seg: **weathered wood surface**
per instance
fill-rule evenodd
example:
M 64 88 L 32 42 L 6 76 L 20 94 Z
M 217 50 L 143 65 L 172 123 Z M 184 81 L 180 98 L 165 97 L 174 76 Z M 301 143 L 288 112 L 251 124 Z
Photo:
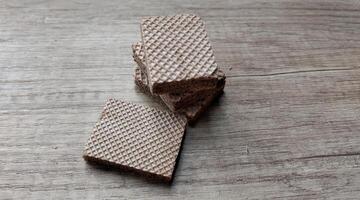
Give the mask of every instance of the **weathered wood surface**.
M 360 195 L 360 1 L 329 1 L 295 0 L 255 1 L 251 0 L 235 1 L 206 1 L 180 0 L 171 2 L 155 0 L 143 2 L 129 1 L 64 1 L 60 0 L 44 1 L 35 0 L 21 1 L 9 1 L 1 0 L 0 8 L 0 199 L 277 199 L 358 199 Z M 171 14 L 183 12 L 200 14 L 205 21 L 218 61 L 228 76 L 225 95 L 209 109 L 194 128 L 188 129 L 181 157 L 172 186 L 153 183 L 129 174 L 101 169 L 86 164 L 81 157 L 84 144 L 107 98 L 111 97 L 158 107 L 156 103 L 135 89 L 132 76 L 133 68 L 130 45 L 139 39 L 139 21 L 142 16 Z

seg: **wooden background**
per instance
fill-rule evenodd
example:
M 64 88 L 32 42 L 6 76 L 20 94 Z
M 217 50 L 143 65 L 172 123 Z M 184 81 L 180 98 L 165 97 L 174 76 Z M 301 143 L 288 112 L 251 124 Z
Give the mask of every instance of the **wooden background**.
M 0 199 L 219 199 L 358 199 L 360 195 L 360 1 L 288 0 L 260 1 L 250 0 L 214 0 L 140 1 L 38 0 L 0 1 Z M 142 16 L 175 14 L 173 13 L 195 13 L 204 18 L 219 63 L 227 74 L 227 83 L 224 96 L 210 108 L 193 129 L 188 130 L 176 175 L 172 186 L 155 183 L 133 175 L 94 167 L 85 163 L 81 156 L 84 145 L 107 99 L 111 97 L 152 106 L 160 106 L 136 89 L 132 77 L 134 63 L 132 59 L 130 45 L 140 39 L 139 22 Z

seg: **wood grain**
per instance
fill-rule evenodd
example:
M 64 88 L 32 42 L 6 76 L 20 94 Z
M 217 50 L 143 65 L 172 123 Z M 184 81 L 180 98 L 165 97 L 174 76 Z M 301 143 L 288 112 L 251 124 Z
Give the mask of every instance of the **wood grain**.
M 358 199 L 360 192 L 360 6 L 359 0 L 339 1 L 282 0 L 266 1 L 251 0 L 233 1 L 206 1 L 180 0 L 169 2 L 154 0 L 144 2 L 136 1 L 99 1 L 87 0 L 68 1 L 52 0 L 0 1 L 0 199 L 278 199 Z M 171 186 L 154 183 L 132 175 L 91 166 L 85 163 L 81 156 L 84 145 L 97 119 L 106 100 L 110 97 L 157 107 L 162 107 L 136 89 L 132 78 L 134 64 L 132 60 L 130 45 L 139 40 L 139 22 L 142 16 L 184 13 L 196 13 L 205 20 L 218 62 L 222 66 L 228 77 L 224 96 L 212 105 L 195 127 L 188 130 L 174 182 Z

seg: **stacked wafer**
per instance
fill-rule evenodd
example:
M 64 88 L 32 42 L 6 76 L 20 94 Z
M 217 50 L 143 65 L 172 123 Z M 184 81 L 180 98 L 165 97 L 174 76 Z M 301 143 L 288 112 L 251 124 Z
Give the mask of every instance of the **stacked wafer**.
M 216 97 L 222 94 L 225 83 L 225 75 L 219 68 L 215 60 L 213 51 L 206 32 L 204 23 L 197 15 L 187 15 L 163 16 L 150 17 L 144 18 L 141 22 L 141 41 L 132 45 L 133 57 L 136 63 L 135 70 L 135 83 L 146 93 L 154 97 L 164 103 L 171 111 L 183 114 L 187 117 L 189 123 L 193 123 L 206 109 Z
M 215 61 L 212 49 L 205 30 L 204 24 L 200 18 L 194 15 L 176 15 L 161 17 L 149 17 L 142 20 L 141 27 L 142 40 L 132 46 L 134 59 L 137 64 L 135 68 L 135 82 L 143 91 L 166 105 L 171 111 L 164 111 L 115 99 L 109 99 L 104 107 L 103 112 L 85 146 L 83 156 L 88 162 L 104 164 L 131 171 L 144 175 L 163 180 L 171 183 L 179 155 L 187 124 L 195 121 L 198 117 L 223 90 L 225 83 L 225 75 L 218 67 Z

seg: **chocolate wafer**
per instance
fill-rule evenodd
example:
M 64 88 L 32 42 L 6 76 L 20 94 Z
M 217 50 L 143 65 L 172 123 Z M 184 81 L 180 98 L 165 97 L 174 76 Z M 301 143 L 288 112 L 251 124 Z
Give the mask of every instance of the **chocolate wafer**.
M 171 181 L 177 159 L 186 127 L 186 119 L 184 116 L 162 111 L 144 106 L 112 99 L 109 99 L 105 106 L 102 117 L 96 124 L 94 129 L 86 145 L 83 157 L 87 161 L 112 165 L 123 169 L 136 171 L 140 173 L 160 178 L 166 181 Z
M 149 87 L 152 93 L 162 94 L 161 93 L 177 92 L 181 93 L 189 88 L 208 88 L 215 87 L 218 79 L 213 75 L 217 68 L 213 51 L 206 32 L 204 23 L 198 16 L 189 14 L 183 14 L 181 15 L 148 17 L 143 19 L 141 23 L 141 32 L 144 49 L 145 61 Z
M 195 103 L 200 100 L 205 98 L 210 95 L 212 95 L 217 88 L 209 88 L 197 90 L 193 90 L 193 88 L 190 89 L 181 93 L 169 93 L 161 94 L 159 95 L 168 106 L 170 110 L 175 111 L 188 106 Z M 142 42 L 138 42 L 132 45 L 133 54 L 133 57 L 135 61 L 141 69 L 141 72 L 137 71 L 140 73 L 142 73 L 146 72 L 145 60 L 144 56 L 143 45 L 140 43 Z M 218 79 L 219 80 L 223 79 L 224 75 L 221 71 L 222 70 L 216 70 L 215 74 Z M 145 78 L 146 74 L 142 74 L 142 82 L 146 82 L 147 86 L 148 84 L 147 78 Z M 142 88 L 144 87 L 139 86 Z M 141 75 L 138 76 L 141 77 Z M 137 79 L 134 80 L 137 81 Z M 142 84 L 141 82 L 140 85 Z
M 223 93 L 223 89 L 225 84 L 225 76 L 222 72 L 220 76 L 219 74 L 219 78 L 218 83 L 216 88 L 213 92 L 209 94 L 192 105 L 178 110 L 177 112 L 185 115 L 188 120 L 189 124 L 194 124 L 198 118 L 206 109 L 211 103 L 212 101 Z M 145 74 L 141 72 L 141 68 L 137 67 L 135 69 L 135 81 L 136 85 L 142 89 L 146 94 L 165 104 L 166 106 L 171 107 L 171 105 L 168 105 L 170 101 L 165 98 L 167 97 L 161 97 L 161 95 L 152 94 L 147 84 L 147 78 Z

